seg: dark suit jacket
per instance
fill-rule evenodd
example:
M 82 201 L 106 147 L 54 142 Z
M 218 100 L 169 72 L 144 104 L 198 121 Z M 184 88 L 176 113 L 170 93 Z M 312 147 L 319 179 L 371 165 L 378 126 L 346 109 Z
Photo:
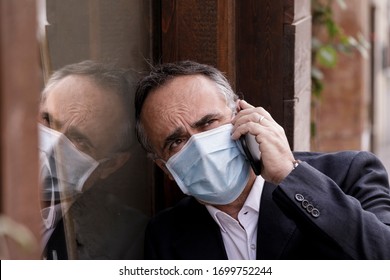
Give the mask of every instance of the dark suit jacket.
M 68 228 L 65 228 L 63 219 L 60 220 L 53 231 L 45 247 L 44 257 L 48 259 L 58 258 L 59 259 L 91 259 L 104 260 L 109 259 L 113 260 L 124 259 L 143 259 L 143 253 L 144 231 L 149 218 L 140 211 L 125 204 L 109 191 L 109 189 L 99 185 L 92 188 L 83 193 L 72 205 L 67 213 L 68 221 Z M 68 250 L 73 247 L 73 256 Z
M 295 153 L 296 158 L 302 161 L 280 185 L 276 186 L 266 182 L 261 196 L 257 242 L 257 259 L 390 259 L 390 198 L 388 177 L 383 165 L 372 154 L 365 152 L 340 152 L 331 154 L 309 153 Z M 228 259 L 219 228 L 204 206 L 191 197 L 186 197 L 176 206 L 161 213 L 152 219 L 147 228 L 145 244 L 145 256 L 149 259 Z M 313 212 L 313 208 L 319 210 Z

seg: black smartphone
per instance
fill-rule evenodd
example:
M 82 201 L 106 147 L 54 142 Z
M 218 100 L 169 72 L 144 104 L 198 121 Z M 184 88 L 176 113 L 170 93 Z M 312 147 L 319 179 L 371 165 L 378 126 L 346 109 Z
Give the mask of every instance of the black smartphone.
M 242 148 L 248 159 L 252 168 L 256 175 L 260 175 L 261 173 L 261 153 L 259 150 L 259 144 L 255 141 L 255 136 L 250 134 L 241 135 L 240 140 Z

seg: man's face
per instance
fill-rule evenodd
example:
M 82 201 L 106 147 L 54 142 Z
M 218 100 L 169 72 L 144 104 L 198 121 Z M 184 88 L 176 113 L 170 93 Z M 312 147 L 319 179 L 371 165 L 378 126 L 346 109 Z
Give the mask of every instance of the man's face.
M 150 94 L 145 101 L 141 115 L 141 119 L 146 133 L 158 157 L 166 161 L 173 155 L 178 152 L 192 135 L 201 132 L 212 129 L 230 122 L 232 118 L 232 112 L 226 103 L 225 98 L 218 91 L 218 89 L 213 81 L 201 75 L 178 76 Z
M 43 124 L 51 128 L 64 134 L 81 151 L 89 155 L 97 160 L 107 157 L 114 149 L 118 142 L 118 136 L 119 126 L 124 122 L 124 116 L 123 107 L 118 96 L 114 94 L 106 93 L 105 90 L 97 86 L 87 77 L 73 76 L 68 76 L 59 82 L 48 94 L 47 98 L 40 108 L 40 114 Z

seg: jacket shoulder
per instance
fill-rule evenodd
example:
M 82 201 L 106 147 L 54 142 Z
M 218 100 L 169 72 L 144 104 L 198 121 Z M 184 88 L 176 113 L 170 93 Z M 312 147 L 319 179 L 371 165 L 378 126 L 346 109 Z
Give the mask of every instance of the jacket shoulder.
M 374 168 L 386 170 L 383 165 L 376 155 L 370 152 L 366 151 L 350 151 L 343 151 L 326 153 L 316 152 L 294 152 L 294 156 L 298 159 L 306 162 L 310 165 L 320 170 L 337 170 L 341 171 L 352 166 L 360 167 L 371 166 Z

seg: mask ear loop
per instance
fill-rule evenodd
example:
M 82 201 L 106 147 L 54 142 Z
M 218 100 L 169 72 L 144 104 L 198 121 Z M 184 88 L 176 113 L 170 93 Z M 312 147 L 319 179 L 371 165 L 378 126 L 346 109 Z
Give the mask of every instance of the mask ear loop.
M 53 178 L 48 160 L 45 156 L 41 156 L 41 161 L 43 161 L 43 167 L 41 171 L 41 178 L 44 178 L 43 173 L 44 169 L 46 169 L 48 173 L 48 178 L 50 178 L 51 186 L 51 193 L 50 206 L 45 208 L 41 210 L 41 216 L 43 221 L 46 228 L 47 229 L 53 228 L 55 225 L 56 216 L 55 205 L 55 192 Z

